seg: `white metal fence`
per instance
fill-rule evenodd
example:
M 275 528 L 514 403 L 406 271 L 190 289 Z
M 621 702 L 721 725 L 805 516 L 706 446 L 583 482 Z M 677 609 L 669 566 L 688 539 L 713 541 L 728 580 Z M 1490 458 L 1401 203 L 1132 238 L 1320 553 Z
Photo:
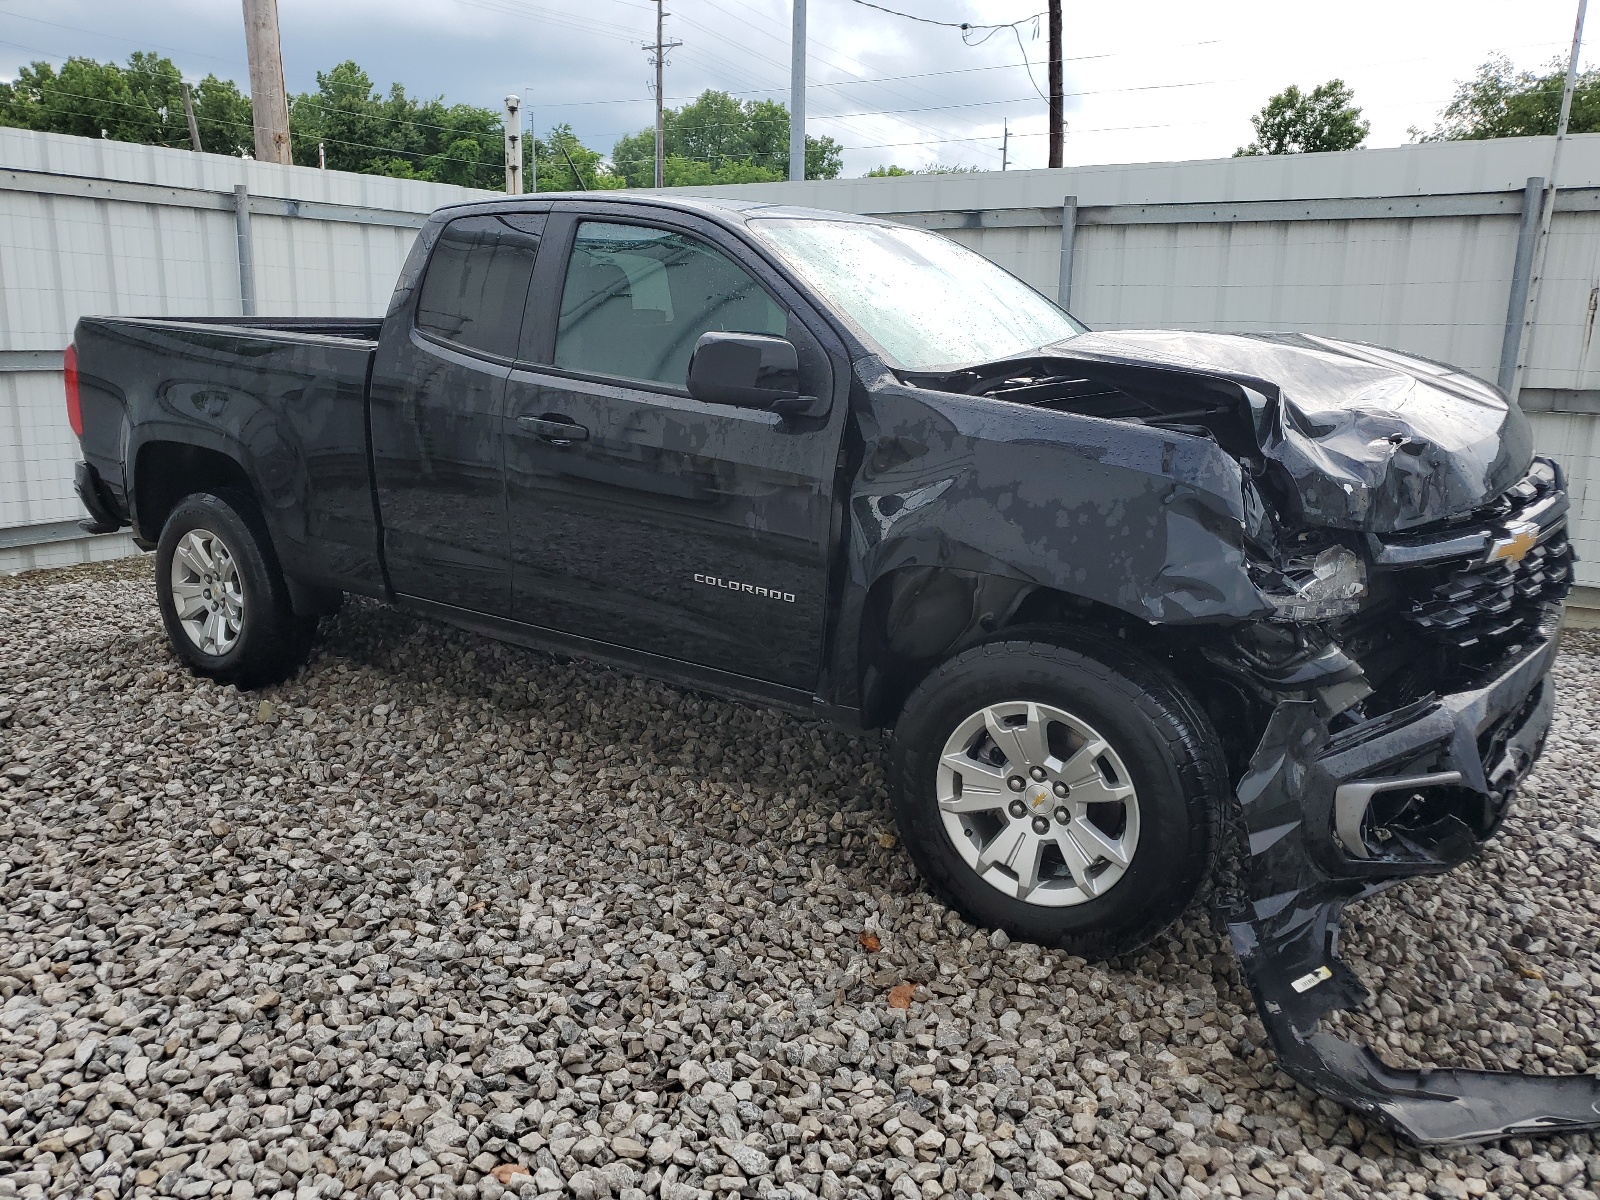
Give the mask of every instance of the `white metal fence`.
M 1096 327 L 1303 330 L 1368 341 L 1458 364 L 1492 381 L 1500 378 L 1511 285 L 1530 248 L 1523 219 L 1530 182 L 1549 175 L 1551 138 L 1423 145 L 1332 154 L 1106 166 L 995 174 L 818 181 L 703 189 L 706 194 L 872 213 L 944 231 L 1054 295 L 1065 279 L 1072 311 Z M 80 515 L 70 480 L 76 449 L 60 400 L 59 353 L 80 313 L 227 315 L 241 312 L 240 203 L 248 219 L 257 312 L 279 315 L 380 315 L 421 217 L 440 204 L 485 193 L 438 185 L 256 163 L 189 152 L 0 129 L 0 570 L 124 552 L 126 538 L 68 540 Z M 1540 448 L 1564 462 L 1572 484 L 1581 583 L 1600 589 L 1600 353 L 1593 334 L 1600 297 L 1600 134 L 1573 137 L 1563 160 L 1550 252 L 1522 393 Z

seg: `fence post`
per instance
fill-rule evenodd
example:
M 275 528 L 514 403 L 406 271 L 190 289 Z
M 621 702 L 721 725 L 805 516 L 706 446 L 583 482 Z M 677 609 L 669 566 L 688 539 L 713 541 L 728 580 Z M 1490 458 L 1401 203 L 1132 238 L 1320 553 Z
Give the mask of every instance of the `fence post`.
M 1066 196 L 1062 208 L 1062 228 L 1058 283 L 1058 303 L 1061 308 L 1070 310 L 1073 275 L 1074 246 L 1078 204 L 1077 196 Z
M 1497 376 L 1498 387 L 1515 403 L 1517 398 L 1512 395 L 1526 326 L 1525 319 L 1545 181 L 1543 177 L 1529 177 L 1526 182 L 1505 326 Z
M 249 202 L 249 195 L 246 184 L 241 183 L 234 186 L 234 208 L 240 293 L 241 315 L 253 317 L 256 313 L 255 288 Z

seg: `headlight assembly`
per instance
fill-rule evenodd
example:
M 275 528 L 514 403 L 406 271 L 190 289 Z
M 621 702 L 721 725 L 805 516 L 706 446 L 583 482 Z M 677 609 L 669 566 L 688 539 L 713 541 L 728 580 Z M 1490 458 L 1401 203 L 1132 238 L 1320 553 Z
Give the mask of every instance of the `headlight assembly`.
M 1295 622 L 1322 621 L 1350 615 L 1358 610 L 1367 593 L 1367 573 L 1364 560 L 1343 545 L 1334 545 L 1319 552 L 1291 560 L 1284 569 L 1276 587 L 1263 587 L 1262 592 L 1276 610 L 1272 619 Z

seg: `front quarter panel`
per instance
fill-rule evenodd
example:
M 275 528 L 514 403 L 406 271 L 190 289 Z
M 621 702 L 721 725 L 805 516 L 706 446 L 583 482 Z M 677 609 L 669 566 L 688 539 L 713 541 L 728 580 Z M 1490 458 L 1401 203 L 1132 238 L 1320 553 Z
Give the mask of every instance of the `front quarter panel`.
M 1254 619 L 1269 611 L 1244 569 L 1242 473 L 1236 461 L 1208 439 L 1129 423 L 1062 413 L 1005 401 L 910 388 L 881 372 L 857 398 L 862 447 L 851 499 L 852 582 L 864 590 L 889 571 L 908 566 L 941 566 L 1017 578 L 1102 603 L 1153 623 L 1221 622 Z

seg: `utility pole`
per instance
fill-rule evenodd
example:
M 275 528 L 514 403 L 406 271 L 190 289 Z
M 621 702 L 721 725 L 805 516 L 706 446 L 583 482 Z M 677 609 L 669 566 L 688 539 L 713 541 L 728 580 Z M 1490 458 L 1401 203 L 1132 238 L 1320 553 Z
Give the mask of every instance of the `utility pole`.
M 243 6 L 252 100 L 255 158 L 260 161 L 291 164 L 287 95 L 283 69 L 276 0 L 243 0 Z
M 197 153 L 202 151 L 202 146 L 193 105 L 190 88 L 187 81 L 181 81 L 181 87 L 182 101 L 190 137 L 192 150 Z
M 505 188 L 506 194 L 517 195 L 522 193 L 522 136 L 520 112 L 520 97 L 513 94 L 505 97 L 504 140 Z
M 1538 237 L 1536 244 L 1517 362 L 1509 398 L 1513 404 L 1517 404 L 1527 359 L 1531 355 L 1539 295 L 1544 276 L 1553 211 L 1559 183 L 1559 171 L 1564 145 L 1568 132 L 1571 107 L 1578 68 L 1586 12 L 1587 0 L 1579 0 L 1569 60 L 1558 119 L 1551 169 L 1543 200 Z
M 805 114 L 806 60 L 806 0 L 793 0 L 790 118 L 790 141 L 789 180 L 802 182 L 806 177 Z
M 1048 15 L 1049 64 L 1048 69 L 1049 104 L 1049 167 L 1064 166 L 1064 105 L 1062 0 L 1048 0 Z
M 1004 119 L 1003 124 L 1002 161 L 1002 172 L 1006 171 L 1008 164 L 1008 144 L 1009 138 L 1008 119 Z
M 644 48 L 652 52 L 652 61 L 655 68 L 655 97 L 656 103 L 654 187 L 664 188 L 664 76 L 665 54 L 671 49 L 681 46 L 681 42 L 664 42 L 664 33 L 664 0 L 654 0 L 657 6 L 656 39 L 653 44 L 647 43 Z

